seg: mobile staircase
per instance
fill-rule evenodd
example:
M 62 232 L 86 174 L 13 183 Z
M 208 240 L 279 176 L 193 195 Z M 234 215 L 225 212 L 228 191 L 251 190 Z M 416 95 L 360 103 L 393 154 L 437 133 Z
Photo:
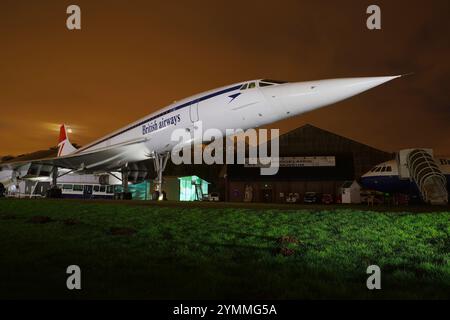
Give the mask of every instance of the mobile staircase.
M 406 164 L 409 171 L 410 178 L 415 182 L 421 194 L 423 200 L 427 203 L 434 205 L 443 205 L 448 204 L 448 195 L 446 187 L 446 179 L 433 158 L 432 154 L 422 149 L 415 149 L 410 151 L 406 159 Z
M 194 181 L 195 189 L 196 197 L 197 199 L 195 200 L 202 201 L 204 197 L 204 196 L 201 183 L 195 183 Z

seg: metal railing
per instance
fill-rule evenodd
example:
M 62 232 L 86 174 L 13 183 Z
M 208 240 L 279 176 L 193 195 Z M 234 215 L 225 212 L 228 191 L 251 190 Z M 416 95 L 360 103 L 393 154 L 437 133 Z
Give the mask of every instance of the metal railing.
M 417 149 L 410 152 L 407 159 L 407 164 L 411 177 L 416 184 L 421 194 L 424 201 L 431 204 L 448 204 L 448 196 L 446 188 L 446 179 L 445 177 L 434 160 L 431 154 L 424 150 L 421 149 Z

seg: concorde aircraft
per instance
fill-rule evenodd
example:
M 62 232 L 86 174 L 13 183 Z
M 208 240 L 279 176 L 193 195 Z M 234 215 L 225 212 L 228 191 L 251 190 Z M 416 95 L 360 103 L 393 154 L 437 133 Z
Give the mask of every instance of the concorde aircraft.
M 128 164 L 152 158 L 157 175 L 156 188 L 160 192 L 162 181 L 162 174 L 172 149 L 179 142 L 171 140 L 171 131 L 182 128 L 191 133 L 196 130 L 195 122 L 202 121 L 203 130 L 214 128 L 218 129 L 225 135 L 227 129 L 246 129 L 258 127 L 291 117 L 341 101 L 402 76 L 344 78 L 302 82 L 286 82 L 270 80 L 254 80 L 237 83 L 201 93 L 184 99 L 148 115 L 97 140 L 77 150 L 70 142 L 64 126 L 61 127 L 58 155 L 54 157 L 27 161 L 19 161 L 0 164 L 0 168 L 12 171 L 16 178 L 20 169 L 32 165 L 52 166 L 53 170 L 54 184 L 56 186 L 57 168 L 64 168 L 83 173 L 121 171 L 125 183 Z M 190 141 L 196 143 L 202 141 Z

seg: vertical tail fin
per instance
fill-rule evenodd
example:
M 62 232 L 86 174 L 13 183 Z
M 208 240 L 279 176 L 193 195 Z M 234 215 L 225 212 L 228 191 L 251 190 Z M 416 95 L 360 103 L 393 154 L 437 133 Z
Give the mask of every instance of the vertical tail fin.
M 60 128 L 60 131 L 58 143 L 58 153 L 57 155 L 58 157 L 67 155 L 72 153 L 77 150 L 70 142 L 67 133 L 66 128 L 64 124 L 62 124 Z

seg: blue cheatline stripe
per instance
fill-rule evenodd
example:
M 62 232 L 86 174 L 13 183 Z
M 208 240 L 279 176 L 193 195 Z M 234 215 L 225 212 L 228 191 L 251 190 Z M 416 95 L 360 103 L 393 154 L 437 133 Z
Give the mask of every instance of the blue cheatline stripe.
M 86 150 L 107 140 L 115 137 L 126 132 L 142 125 L 155 119 L 163 116 L 169 113 L 179 110 L 188 106 L 195 102 L 198 103 L 212 98 L 216 96 L 221 95 L 238 89 L 243 85 L 240 84 L 233 87 L 212 93 L 208 95 L 190 101 L 172 108 L 140 122 L 131 127 L 125 129 L 115 134 L 105 138 L 99 141 L 94 144 L 87 146 L 84 150 L 83 148 L 75 152 L 75 154 Z

